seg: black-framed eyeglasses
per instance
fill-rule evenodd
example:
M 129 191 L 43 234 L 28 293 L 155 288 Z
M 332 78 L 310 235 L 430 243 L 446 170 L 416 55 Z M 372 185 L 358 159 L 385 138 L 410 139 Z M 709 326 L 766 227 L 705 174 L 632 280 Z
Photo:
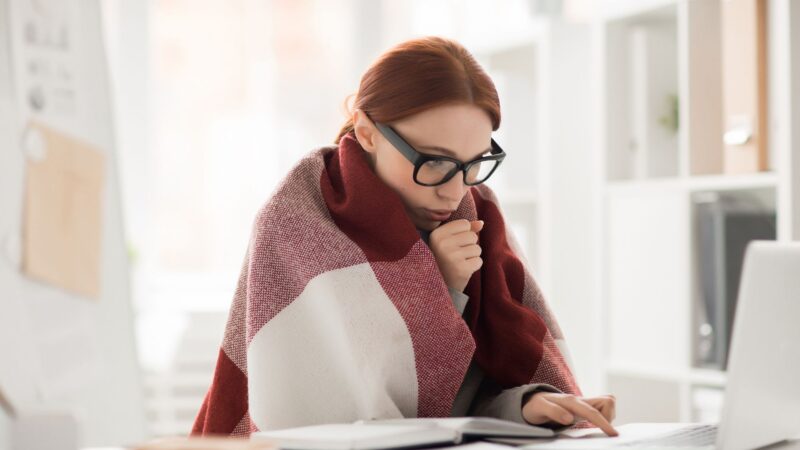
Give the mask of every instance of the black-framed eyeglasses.
M 413 179 L 416 183 L 425 186 L 436 186 L 446 183 L 459 172 L 463 173 L 464 184 L 472 186 L 485 182 L 495 171 L 507 155 L 492 137 L 490 155 L 484 156 L 465 163 L 450 157 L 426 154 L 416 150 L 397 133 L 392 127 L 382 123 L 374 122 L 379 131 L 392 145 L 414 165 Z

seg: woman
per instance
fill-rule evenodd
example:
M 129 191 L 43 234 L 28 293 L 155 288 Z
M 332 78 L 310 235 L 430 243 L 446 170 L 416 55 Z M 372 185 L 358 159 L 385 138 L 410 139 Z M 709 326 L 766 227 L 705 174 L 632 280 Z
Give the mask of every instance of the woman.
M 487 416 L 556 428 L 565 427 L 583 419 L 613 436 L 614 397 L 583 398 L 563 354 L 563 337 L 506 226 L 493 193 L 485 184 L 506 156 L 490 134 L 500 126 L 499 100 L 493 83 L 468 52 L 454 41 L 432 37 L 404 42 L 382 55 L 362 77 L 350 119 L 342 128 L 334 146 L 319 148 L 295 166 L 258 215 L 231 311 L 214 378 L 194 426 L 193 434 L 249 435 L 252 431 L 377 418 L 463 416 Z

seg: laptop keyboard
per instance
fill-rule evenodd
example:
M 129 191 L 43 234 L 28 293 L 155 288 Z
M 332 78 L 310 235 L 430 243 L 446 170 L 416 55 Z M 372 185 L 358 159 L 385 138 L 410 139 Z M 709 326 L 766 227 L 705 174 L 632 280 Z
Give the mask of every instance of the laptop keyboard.
M 689 426 L 655 437 L 624 443 L 621 447 L 640 447 L 644 445 L 648 446 L 669 447 L 687 447 L 706 446 L 713 445 L 715 441 L 717 432 L 717 425 L 713 424 Z

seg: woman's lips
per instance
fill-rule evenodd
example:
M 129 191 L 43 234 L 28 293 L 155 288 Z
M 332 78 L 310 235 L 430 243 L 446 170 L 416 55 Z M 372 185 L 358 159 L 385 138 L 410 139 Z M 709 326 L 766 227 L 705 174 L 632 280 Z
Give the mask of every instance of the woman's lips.
M 443 221 L 449 218 L 453 211 L 445 210 L 433 210 L 425 209 L 426 212 L 432 220 L 437 221 Z

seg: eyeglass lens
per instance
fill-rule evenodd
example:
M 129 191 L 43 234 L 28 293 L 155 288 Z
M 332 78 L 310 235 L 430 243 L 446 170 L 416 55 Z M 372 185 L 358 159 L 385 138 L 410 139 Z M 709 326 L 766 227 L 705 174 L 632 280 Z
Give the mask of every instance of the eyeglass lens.
M 457 166 L 454 162 L 445 160 L 429 160 L 422 164 L 417 173 L 417 181 L 424 184 L 433 185 L 442 183 L 455 171 Z M 466 182 L 469 184 L 476 184 L 485 181 L 492 172 L 498 161 L 483 161 L 478 163 L 472 164 L 467 172 Z

